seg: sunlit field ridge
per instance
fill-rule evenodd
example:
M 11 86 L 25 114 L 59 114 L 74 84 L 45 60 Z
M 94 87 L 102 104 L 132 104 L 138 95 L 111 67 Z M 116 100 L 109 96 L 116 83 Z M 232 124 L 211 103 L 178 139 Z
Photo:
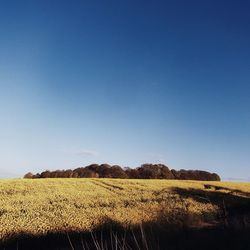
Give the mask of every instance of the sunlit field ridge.
M 187 181 L 169 180 L 133 180 L 111 179 L 18 179 L 14 180 L 0 180 L 0 198 L 1 202 L 0 213 L 0 240 L 3 240 L 24 234 L 33 235 L 44 235 L 48 233 L 67 232 L 83 232 L 92 230 L 109 220 L 114 221 L 127 227 L 145 222 L 165 220 L 171 223 L 182 219 L 184 213 L 192 214 L 192 221 L 209 224 L 213 222 L 220 212 L 220 208 L 217 203 L 211 201 L 210 196 L 226 195 L 226 205 L 230 206 L 235 203 L 249 203 L 250 184 L 246 183 L 214 182 Z M 236 201 L 235 197 L 239 197 Z

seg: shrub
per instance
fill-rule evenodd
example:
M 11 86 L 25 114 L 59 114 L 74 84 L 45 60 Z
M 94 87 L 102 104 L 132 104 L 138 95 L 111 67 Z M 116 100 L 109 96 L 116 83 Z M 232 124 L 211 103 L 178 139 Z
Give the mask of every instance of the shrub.
M 29 172 L 23 176 L 25 177 L 23 178 L 32 179 L 33 178 L 33 174 L 30 172 Z

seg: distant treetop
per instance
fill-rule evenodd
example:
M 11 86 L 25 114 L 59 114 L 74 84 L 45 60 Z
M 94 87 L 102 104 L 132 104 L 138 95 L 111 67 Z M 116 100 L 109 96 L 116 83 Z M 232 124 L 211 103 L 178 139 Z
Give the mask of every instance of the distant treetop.
M 123 168 L 119 165 L 99 164 L 92 164 L 84 167 L 80 167 L 73 170 L 70 169 L 66 170 L 61 170 L 51 171 L 47 170 L 41 173 L 34 174 L 30 173 L 30 172 L 24 175 L 24 178 L 30 179 L 39 178 L 112 178 L 135 179 L 167 179 L 190 180 L 215 181 L 220 181 L 220 177 L 218 174 L 205 171 L 197 170 L 173 170 L 175 169 L 170 170 L 168 167 L 163 164 L 150 164 L 142 164 L 141 166 L 134 169 L 129 167 Z

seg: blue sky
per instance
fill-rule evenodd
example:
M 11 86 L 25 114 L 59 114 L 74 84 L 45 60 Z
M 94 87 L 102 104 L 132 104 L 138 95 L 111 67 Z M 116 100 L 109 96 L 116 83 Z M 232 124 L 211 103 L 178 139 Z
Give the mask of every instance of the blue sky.
M 240 178 L 250 181 L 250 1 L 192 1 L 27 1 L 1 1 L 0 6 L 0 148 L 0 177 L 20 176 L 29 171 L 36 172 L 48 169 L 53 170 L 83 166 L 94 162 L 116 164 L 134 167 L 146 162 L 163 163 L 171 168 L 202 169 L 218 173 L 224 178 Z

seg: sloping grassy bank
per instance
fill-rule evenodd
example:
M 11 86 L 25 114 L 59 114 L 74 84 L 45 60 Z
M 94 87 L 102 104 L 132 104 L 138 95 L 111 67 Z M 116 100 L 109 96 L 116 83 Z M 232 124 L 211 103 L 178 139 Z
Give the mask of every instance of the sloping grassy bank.
M 95 242 L 105 242 L 106 246 L 113 245 L 109 241 L 119 244 L 120 249 L 131 249 L 120 247 L 123 240 L 125 245 L 138 244 L 141 249 L 146 249 L 145 240 L 152 242 L 159 241 L 159 245 L 164 244 L 167 232 L 169 242 L 179 237 L 186 237 L 186 232 L 190 232 L 190 242 L 192 242 L 192 235 L 200 234 L 210 236 L 215 235 L 221 235 L 221 240 L 226 232 L 230 234 L 237 231 L 243 238 L 249 227 L 249 221 L 250 201 L 249 197 L 250 189 L 250 184 L 239 184 L 235 183 L 161 180 L 132 180 L 110 179 L 39 179 L 35 180 L 0 180 L 0 197 L 1 201 L 0 214 L 0 240 L 5 247 L 13 246 L 19 243 L 19 249 L 29 243 L 37 244 L 41 240 L 45 245 L 39 243 L 40 248 L 44 246 L 51 240 L 55 243 L 59 239 L 63 239 L 62 242 L 66 242 L 63 249 L 75 249 L 82 246 L 81 237 L 88 239 L 89 249 L 102 249 Z M 129 236 L 124 240 L 124 232 Z M 92 238 L 95 233 L 97 238 Z M 108 236 L 113 234 L 118 236 Z

